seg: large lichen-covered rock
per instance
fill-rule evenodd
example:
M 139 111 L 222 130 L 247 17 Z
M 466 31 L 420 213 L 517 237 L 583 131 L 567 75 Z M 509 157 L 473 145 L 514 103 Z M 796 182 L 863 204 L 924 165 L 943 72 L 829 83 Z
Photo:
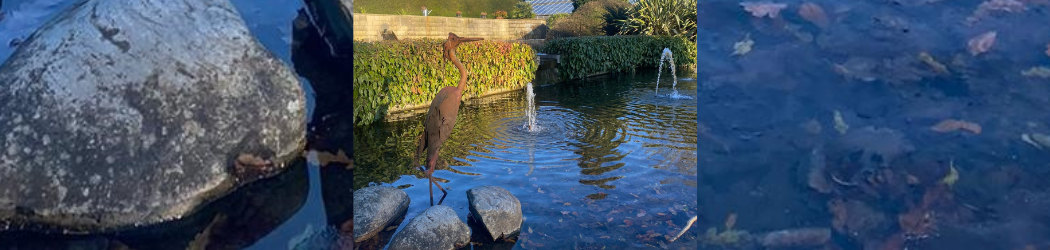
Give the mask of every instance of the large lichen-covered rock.
M 360 242 L 368 239 L 376 235 L 397 219 L 403 216 L 409 205 L 410 200 L 406 192 L 397 188 L 380 186 L 373 186 L 357 190 L 353 194 L 353 226 L 354 242 Z
M 399 232 L 394 236 L 387 248 L 391 250 L 413 250 L 417 249 L 444 250 L 448 250 L 460 248 L 469 244 L 471 232 L 468 226 L 460 219 L 452 208 L 442 205 L 437 205 L 427 209 L 415 217 Z
M 496 186 L 482 186 L 469 189 L 467 192 L 470 214 L 482 223 L 494 241 L 505 237 L 510 237 L 520 231 L 523 218 L 520 201 L 507 190 Z
M 280 172 L 288 161 L 301 154 L 305 137 L 305 97 L 294 73 L 256 42 L 233 6 L 225 0 L 168 1 L 164 0 L 101 0 L 80 2 L 36 31 L 0 68 L 0 230 L 63 230 L 67 233 L 105 231 L 154 224 L 186 216 L 205 204 L 248 182 Z

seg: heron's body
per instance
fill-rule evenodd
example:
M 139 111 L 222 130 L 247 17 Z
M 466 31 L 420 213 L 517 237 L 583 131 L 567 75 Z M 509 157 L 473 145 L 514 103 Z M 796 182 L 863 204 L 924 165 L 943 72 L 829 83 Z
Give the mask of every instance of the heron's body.
M 413 164 L 417 164 L 422 151 L 427 151 L 424 173 L 431 184 L 431 201 L 433 205 L 432 185 L 436 185 L 444 194 L 448 193 L 433 179 L 432 174 L 437 166 L 437 162 L 441 145 L 449 138 L 455 125 L 461 101 L 462 93 L 466 90 L 467 71 L 455 54 L 455 49 L 460 43 L 483 40 L 479 38 L 461 38 L 449 32 L 449 38 L 443 45 L 443 58 L 452 61 L 460 72 L 460 80 L 458 86 L 449 86 L 442 89 L 436 94 L 429 108 L 424 125 L 424 132 L 419 136 L 417 151 L 414 158 Z

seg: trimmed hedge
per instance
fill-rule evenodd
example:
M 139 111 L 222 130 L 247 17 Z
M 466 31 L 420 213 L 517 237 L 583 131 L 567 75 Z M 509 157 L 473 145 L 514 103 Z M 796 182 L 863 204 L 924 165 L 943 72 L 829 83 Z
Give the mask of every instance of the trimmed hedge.
M 353 12 L 357 13 L 378 14 L 386 14 L 397 15 L 402 14 L 422 16 L 422 11 L 421 7 L 425 6 L 432 11 L 429 15 L 436 16 L 455 17 L 456 11 L 460 11 L 463 17 L 467 17 L 478 18 L 482 12 L 489 13 L 489 18 L 496 18 L 492 14 L 498 11 L 510 11 L 514 9 L 516 5 L 520 0 L 441 0 L 437 1 L 431 0 L 402 0 L 398 1 L 378 0 L 356 0 L 353 4 Z
M 435 95 L 444 87 L 457 85 L 459 81 L 459 73 L 453 64 L 442 57 L 441 44 L 445 39 L 414 39 L 410 40 L 366 42 L 354 42 L 353 67 L 353 84 L 354 122 L 359 126 L 366 125 L 381 119 L 390 107 L 401 107 L 419 105 L 429 105 Z M 464 95 L 464 99 L 497 90 L 522 88 L 527 83 L 533 80 L 538 66 L 535 52 L 528 46 L 523 44 L 484 40 L 461 44 L 456 53 L 468 71 L 468 88 Z
M 562 60 L 558 65 L 559 77 L 566 79 L 576 79 L 603 72 L 634 72 L 638 67 L 654 68 L 658 67 L 661 52 L 664 48 L 668 48 L 672 51 L 676 65 L 682 67 L 694 64 L 696 56 L 696 45 L 685 38 L 679 37 L 629 36 L 597 36 L 595 37 L 580 37 L 556 39 L 548 42 L 544 48 L 544 53 L 560 55 Z

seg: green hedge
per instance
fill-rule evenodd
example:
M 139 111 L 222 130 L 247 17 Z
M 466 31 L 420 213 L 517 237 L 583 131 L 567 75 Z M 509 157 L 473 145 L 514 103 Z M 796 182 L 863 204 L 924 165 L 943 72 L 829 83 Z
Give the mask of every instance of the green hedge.
M 560 55 L 562 60 L 558 65 L 559 77 L 566 79 L 575 79 L 602 72 L 634 72 L 637 67 L 656 68 L 659 64 L 660 54 L 664 48 L 668 48 L 672 51 L 675 62 L 679 67 L 689 66 L 695 63 L 696 53 L 696 44 L 685 38 L 679 37 L 631 36 L 596 36 L 594 37 L 580 37 L 556 39 L 549 41 L 544 48 L 544 53 Z
M 421 7 L 425 6 L 432 11 L 429 16 L 439 16 L 454 17 L 457 11 L 462 12 L 462 16 L 476 18 L 480 17 L 480 13 L 485 12 L 488 14 L 488 18 L 495 18 L 494 12 L 499 11 L 505 11 L 509 12 L 515 9 L 516 5 L 520 0 L 401 0 L 397 1 L 381 0 L 356 0 L 353 4 L 353 12 L 357 13 L 378 14 L 391 14 L 393 15 L 402 14 L 422 16 L 422 12 Z
M 441 44 L 445 39 L 414 39 L 410 40 L 370 42 L 355 42 L 353 49 L 353 95 L 355 124 L 360 126 L 369 124 L 382 118 L 390 107 L 418 105 L 429 105 L 435 95 L 441 88 L 458 85 L 459 73 L 453 64 L 442 57 Z M 538 65 L 535 52 L 528 46 L 521 44 L 487 40 L 461 44 L 457 50 L 457 55 L 468 70 L 468 88 L 463 98 L 477 96 L 495 90 L 521 88 L 527 83 L 533 81 Z

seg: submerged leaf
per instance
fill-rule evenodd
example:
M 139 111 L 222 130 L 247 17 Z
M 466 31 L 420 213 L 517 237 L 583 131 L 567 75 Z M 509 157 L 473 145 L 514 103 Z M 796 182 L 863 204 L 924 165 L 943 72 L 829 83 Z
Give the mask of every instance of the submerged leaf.
M 953 161 L 950 161 L 949 171 L 946 175 L 940 182 L 940 183 L 945 184 L 949 186 L 953 186 L 958 180 L 959 178 L 959 174 L 955 167 Z
M 762 17 L 767 16 L 771 18 L 775 18 L 779 16 L 780 11 L 786 8 L 787 4 L 774 3 L 770 2 L 744 2 L 739 4 L 747 11 L 756 17 Z
M 734 52 L 730 55 L 744 55 L 751 51 L 754 43 L 754 41 L 750 39 L 749 34 L 747 34 L 744 39 L 733 44 Z
M 943 74 L 948 73 L 947 67 L 943 64 L 939 62 L 928 53 L 926 52 L 921 52 L 919 55 L 919 59 L 932 68 L 935 72 L 939 74 Z
M 980 54 L 988 51 L 994 44 L 996 40 L 997 35 L 997 31 L 990 31 L 972 38 L 968 42 L 968 51 L 972 54 L 970 55 L 976 56 Z
M 1050 67 L 1042 66 L 1036 66 L 1023 71 L 1021 73 L 1024 77 L 1029 77 L 1050 78 Z M 1050 50 L 1048 50 L 1048 53 L 1050 53 Z
M 980 134 L 982 130 L 981 126 L 975 123 L 961 120 L 950 119 L 946 119 L 942 121 L 931 127 L 933 131 L 944 133 L 959 130 L 965 130 L 970 132 L 974 134 Z
M 725 224 L 726 231 L 728 231 L 732 230 L 735 225 L 737 217 L 738 216 L 734 213 L 730 213 L 727 217 Z
M 836 110 L 835 109 L 833 118 L 834 120 L 834 126 L 835 128 L 839 133 L 845 135 L 849 128 L 849 125 L 845 123 L 840 111 Z
M 828 19 L 823 9 L 817 4 L 810 2 L 806 2 L 799 8 L 798 14 L 806 20 L 821 28 L 826 28 L 828 25 Z

